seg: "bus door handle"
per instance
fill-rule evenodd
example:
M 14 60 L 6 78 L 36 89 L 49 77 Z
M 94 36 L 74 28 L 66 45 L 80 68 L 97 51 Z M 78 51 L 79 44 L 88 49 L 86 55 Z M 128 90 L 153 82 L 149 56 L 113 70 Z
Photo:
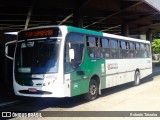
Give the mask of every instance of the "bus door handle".
M 77 75 L 84 75 L 84 71 L 77 71 Z

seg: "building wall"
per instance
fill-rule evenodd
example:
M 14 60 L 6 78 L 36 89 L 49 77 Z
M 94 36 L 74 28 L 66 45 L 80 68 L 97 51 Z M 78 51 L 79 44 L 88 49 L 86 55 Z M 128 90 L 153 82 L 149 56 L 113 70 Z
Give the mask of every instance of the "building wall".
M 12 61 L 5 57 L 5 43 L 16 39 L 16 36 L 6 35 L 3 34 L 3 32 L 0 32 L 0 97 L 7 96 L 13 94 L 12 87 Z

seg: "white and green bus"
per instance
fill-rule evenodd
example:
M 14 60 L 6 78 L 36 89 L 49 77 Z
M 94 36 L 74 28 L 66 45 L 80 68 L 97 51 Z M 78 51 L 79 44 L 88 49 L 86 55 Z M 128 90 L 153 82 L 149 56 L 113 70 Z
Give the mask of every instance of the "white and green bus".
M 32 28 L 18 32 L 18 40 L 16 41 L 16 45 L 15 52 L 13 60 L 13 82 L 14 90 L 15 94 L 20 96 L 41 97 L 70 97 L 83 94 L 87 100 L 92 100 L 96 99 L 97 95 L 101 94 L 101 90 L 107 88 L 130 82 L 137 86 L 140 82 L 140 79 L 143 78 L 152 73 L 152 63 L 150 43 L 149 41 L 142 40 L 126 37 L 99 32 L 68 26 L 47 26 L 41 27 Z

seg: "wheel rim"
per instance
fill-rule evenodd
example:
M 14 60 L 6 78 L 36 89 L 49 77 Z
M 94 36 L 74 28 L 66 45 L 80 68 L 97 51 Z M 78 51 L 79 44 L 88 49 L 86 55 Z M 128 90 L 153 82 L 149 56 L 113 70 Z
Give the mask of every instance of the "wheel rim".
M 136 74 L 136 83 L 139 84 L 140 78 L 138 71 Z
M 95 95 L 97 91 L 97 89 L 96 85 L 90 85 L 90 93 L 91 95 Z

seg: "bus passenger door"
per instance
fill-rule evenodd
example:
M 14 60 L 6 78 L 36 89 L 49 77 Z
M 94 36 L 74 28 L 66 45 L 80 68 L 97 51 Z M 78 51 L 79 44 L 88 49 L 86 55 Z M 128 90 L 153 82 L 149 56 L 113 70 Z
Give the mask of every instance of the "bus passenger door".
M 68 72 L 69 72 L 70 76 L 70 82 L 71 92 L 71 96 L 73 96 L 81 94 L 86 92 L 87 91 L 85 85 L 87 85 L 87 80 L 85 80 L 86 73 L 87 67 L 86 62 L 83 62 L 86 60 L 83 60 L 83 47 L 85 47 L 81 44 L 75 44 L 73 45 L 72 43 L 72 49 L 69 50 L 69 59 L 67 61 L 69 62 L 65 62 L 65 71 Z
M 70 81 L 70 92 L 71 96 L 73 96 L 85 93 L 87 91 L 85 85 L 87 85 L 86 82 L 86 80 L 84 80 L 84 77 L 86 73 L 86 65 L 84 65 L 84 58 L 85 54 L 84 49 L 84 38 L 83 34 L 74 33 L 70 33 L 70 35 L 69 33 L 66 39 L 68 39 L 67 40 L 65 44 L 65 48 L 64 65 L 64 72 L 70 77 L 68 77 Z

